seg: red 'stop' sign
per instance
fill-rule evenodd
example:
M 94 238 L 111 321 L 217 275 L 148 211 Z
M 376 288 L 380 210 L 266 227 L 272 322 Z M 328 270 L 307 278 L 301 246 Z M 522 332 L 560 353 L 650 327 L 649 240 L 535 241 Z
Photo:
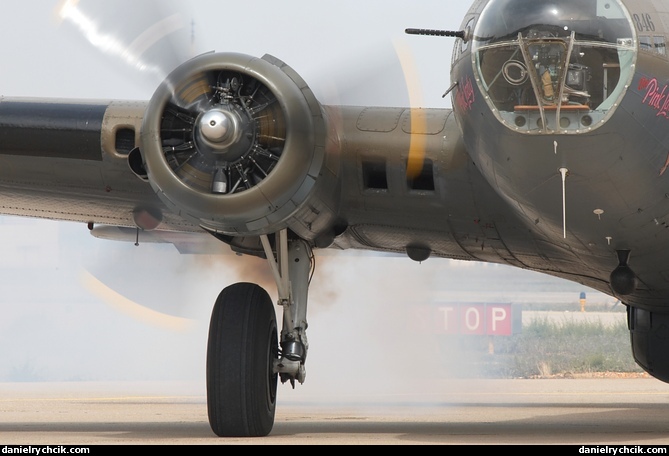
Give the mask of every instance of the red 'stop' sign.
M 432 332 L 448 334 L 483 335 L 511 336 L 513 332 L 512 304 L 444 304 L 437 306 L 431 306 L 425 309 L 427 313 L 422 320 Z

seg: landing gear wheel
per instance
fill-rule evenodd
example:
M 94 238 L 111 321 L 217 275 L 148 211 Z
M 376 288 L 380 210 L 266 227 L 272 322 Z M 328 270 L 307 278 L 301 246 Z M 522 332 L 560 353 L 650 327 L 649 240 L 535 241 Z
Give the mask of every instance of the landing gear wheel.
M 278 375 L 273 372 L 273 364 L 278 355 L 278 336 L 275 312 L 271 299 L 265 290 L 253 283 L 238 283 L 223 289 L 216 301 L 211 318 L 207 354 L 207 396 L 209 423 L 214 433 L 221 437 L 252 437 L 268 435 L 273 427 L 275 412 Z

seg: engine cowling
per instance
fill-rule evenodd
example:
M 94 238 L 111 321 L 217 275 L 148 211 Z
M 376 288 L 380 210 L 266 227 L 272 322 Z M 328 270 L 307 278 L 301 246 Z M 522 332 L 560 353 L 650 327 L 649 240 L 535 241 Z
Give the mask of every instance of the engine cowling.
M 142 124 L 140 148 L 150 183 L 163 202 L 175 212 L 208 230 L 230 236 L 268 234 L 291 226 L 293 219 L 315 195 L 318 181 L 326 162 L 325 146 L 326 138 L 323 110 L 304 81 L 288 66 L 271 56 L 259 58 L 233 53 L 208 53 L 190 60 L 173 71 L 156 91 L 149 103 Z

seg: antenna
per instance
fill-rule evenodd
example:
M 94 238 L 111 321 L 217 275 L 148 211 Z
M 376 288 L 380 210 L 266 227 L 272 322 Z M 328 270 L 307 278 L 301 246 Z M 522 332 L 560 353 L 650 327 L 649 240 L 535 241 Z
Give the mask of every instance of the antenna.
M 566 240 L 566 177 L 569 169 L 563 167 L 559 169 L 562 179 L 562 204 L 563 226 L 563 236 Z

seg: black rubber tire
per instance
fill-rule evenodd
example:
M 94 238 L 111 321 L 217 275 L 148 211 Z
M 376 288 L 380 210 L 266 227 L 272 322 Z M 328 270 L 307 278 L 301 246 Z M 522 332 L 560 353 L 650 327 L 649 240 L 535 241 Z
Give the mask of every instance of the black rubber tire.
M 221 437 L 244 437 L 267 436 L 271 431 L 274 423 L 278 374 L 273 373 L 273 362 L 278 356 L 278 335 L 275 311 L 270 297 L 264 289 L 253 283 L 238 283 L 225 288 L 219 295 L 213 309 L 210 325 L 207 353 L 207 398 L 209 422 L 214 433 Z

